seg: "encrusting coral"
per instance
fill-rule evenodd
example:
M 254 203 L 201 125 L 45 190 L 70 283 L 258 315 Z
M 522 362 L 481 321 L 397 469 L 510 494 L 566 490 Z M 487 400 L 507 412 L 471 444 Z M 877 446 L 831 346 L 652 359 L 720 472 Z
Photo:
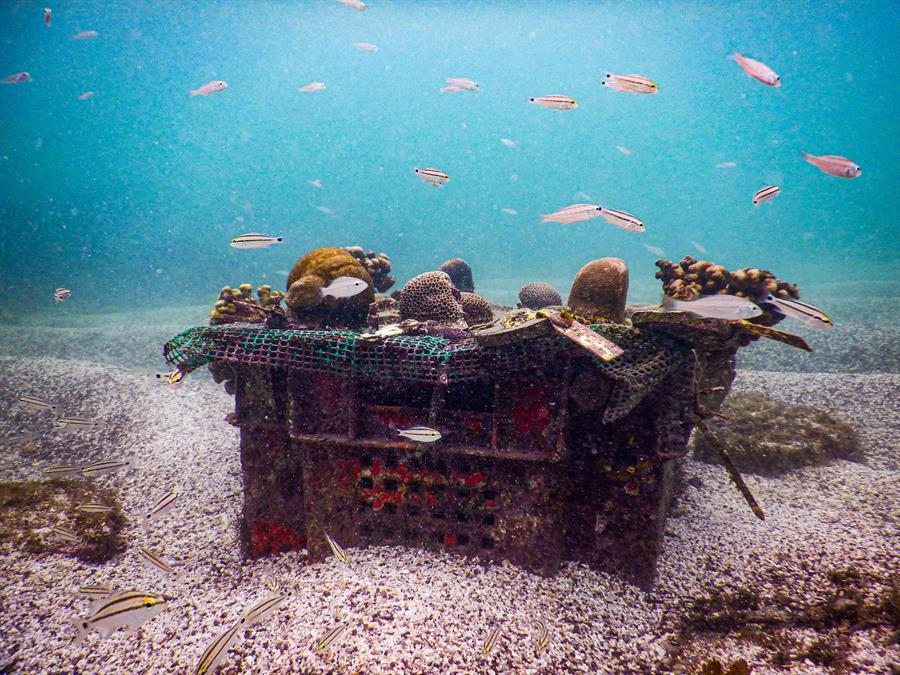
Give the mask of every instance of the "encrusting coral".
M 253 297 L 252 284 L 244 283 L 237 288 L 225 287 L 220 291 L 219 297 L 210 313 L 210 323 L 214 325 L 239 322 L 256 323 L 263 323 L 270 315 L 283 313 L 281 302 L 285 295 L 280 291 L 273 291 L 271 287 L 267 285 L 260 286 L 257 290 L 257 298 Z
M 364 325 L 369 305 L 374 299 L 371 277 L 363 265 L 353 255 L 343 248 L 319 248 L 307 253 L 296 262 L 288 277 L 286 301 L 293 321 L 308 325 L 359 326 Z M 336 298 L 332 296 L 323 296 L 322 290 L 338 277 L 354 277 L 366 282 L 369 286 L 362 292 L 346 298 Z
M 625 308 L 628 285 L 628 270 L 624 260 L 610 257 L 593 260 L 579 270 L 572 285 L 566 305 L 577 315 L 590 323 L 607 320 L 617 323 L 625 323 Z
M 822 464 L 834 459 L 860 460 L 862 456 L 855 431 L 848 425 L 835 419 L 825 412 L 809 406 L 788 404 L 755 392 L 731 394 L 720 409 L 727 419 L 709 418 L 707 424 L 729 449 L 729 454 L 739 471 L 769 475 L 779 474 L 791 469 L 807 465 Z M 702 435 L 694 435 L 694 457 L 700 461 L 711 463 L 720 463 L 718 456 Z
M 400 298 L 400 311 L 402 319 L 414 319 L 418 321 L 434 321 L 445 326 L 465 327 L 466 323 L 462 306 L 460 302 L 460 291 L 454 287 L 447 273 L 440 271 L 422 273 L 406 283 L 402 290 Z
M 657 260 L 655 264 L 660 269 L 654 276 L 662 281 L 664 293 L 676 299 L 690 301 L 700 296 L 725 293 L 747 298 L 756 303 L 770 293 L 776 297 L 786 299 L 799 299 L 800 295 L 797 286 L 776 278 L 771 271 L 752 268 L 746 268 L 731 272 L 724 267 L 708 261 L 699 261 L 687 255 L 678 263 L 663 259 Z M 771 327 L 784 318 L 782 314 L 763 303 L 763 315 L 753 320 L 755 322 Z
M 535 310 L 541 309 L 548 306 L 555 306 L 562 305 L 562 299 L 560 293 L 548 283 L 542 282 L 531 282 L 524 285 L 520 290 L 518 295 L 519 299 L 519 307 Z
M 461 292 L 473 293 L 475 288 L 471 268 L 467 262 L 460 258 L 452 258 L 443 263 L 438 270 L 444 272 L 450 277 L 451 282 L 455 288 Z
M 364 251 L 363 247 L 355 246 L 350 246 L 345 249 L 362 264 L 371 277 L 374 288 L 378 293 L 384 293 L 393 286 L 396 280 L 390 273 L 392 268 L 390 258 L 384 253 L 380 253 L 376 254 L 374 250 Z

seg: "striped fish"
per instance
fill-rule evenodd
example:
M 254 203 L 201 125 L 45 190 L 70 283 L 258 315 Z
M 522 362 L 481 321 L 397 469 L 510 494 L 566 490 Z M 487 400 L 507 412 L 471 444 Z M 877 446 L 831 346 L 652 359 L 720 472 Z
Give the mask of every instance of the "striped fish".
M 69 465 L 61 465 L 50 467 L 44 470 L 44 475 L 52 478 L 73 476 L 77 474 L 80 474 L 82 467 Z
M 530 102 L 547 109 L 566 110 L 574 109 L 578 107 L 577 101 L 569 96 L 558 94 L 552 94 L 552 95 L 530 98 Z
M 164 381 L 170 385 L 176 385 L 181 382 L 186 373 L 177 368 L 173 370 L 165 373 L 157 373 L 156 377 Z
M 781 188 L 773 185 L 769 185 L 759 190 L 753 195 L 752 202 L 755 205 L 766 203 L 774 199 L 780 192 Z
M 600 215 L 602 207 L 595 204 L 580 203 L 571 205 L 550 214 L 542 215 L 542 222 L 555 222 L 567 224 L 589 220 Z
M 127 626 L 126 637 L 135 632 L 140 625 L 166 608 L 168 598 L 158 594 L 134 591 L 123 591 L 112 595 L 104 600 L 99 601 L 91 615 L 75 622 L 78 633 L 75 645 L 80 645 L 91 630 L 98 630 L 102 637 L 107 637 L 119 628 Z
M 606 73 L 606 78 L 603 80 L 602 85 L 613 90 L 623 92 L 643 94 L 653 94 L 658 93 L 659 89 L 658 85 L 644 76 L 632 74 L 626 75 L 614 75 L 610 73 Z
M 80 595 L 97 598 L 105 598 L 112 594 L 112 590 L 110 587 L 103 585 L 89 585 L 80 587 L 77 592 Z
M 644 232 L 646 228 L 642 221 L 627 212 L 617 210 L 601 208 L 600 215 L 609 223 L 627 231 L 636 232 Z
M 240 249 L 253 249 L 264 248 L 283 241 L 283 237 L 272 237 L 256 233 L 246 233 L 238 236 L 231 240 L 230 245 L 235 248 Z
M 21 397 L 17 400 L 35 410 L 43 411 L 56 412 L 57 406 L 34 396 L 26 395 Z
M 217 667 L 224 659 L 228 652 L 241 635 L 241 631 L 246 627 L 242 622 L 238 622 L 232 626 L 215 638 L 209 645 L 204 652 L 194 671 L 194 675 L 203 675 L 214 672 Z
M 20 445 L 18 444 L 26 445 L 37 439 L 38 433 L 33 430 L 26 430 L 20 433 L 5 437 L 1 439 L 2 443 L 12 445 Z
M 163 516 L 173 509 L 178 496 L 178 494 L 173 491 L 169 491 L 155 503 L 153 507 L 148 511 L 144 517 L 144 521 L 147 522 Z
M 809 327 L 824 329 L 833 328 L 833 323 L 827 315 L 817 308 L 813 306 L 798 300 L 778 298 L 769 293 L 763 302 L 774 305 L 777 310 L 782 314 L 798 321 Z
M 319 652 L 324 650 L 339 638 L 348 627 L 344 624 L 338 624 L 327 632 L 315 646 L 315 651 Z
M 242 624 L 249 626 L 262 622 L 267 618 L 283 603 L 286 598 L 284 595 L 277 594 L 269 597 L 253 606 L 252 608 L 245 612 L 241 619 Z
M 326 540 L 332 552 L 339 560 L 345 564 L 349 564 L 350 560 L 347 554 L 341 546 L 326 532 L 325 535 Z
M 138 554 L 143 562 L 177 581 L 183 576 L 184 572 L 180 573 L 170 565 L 158 554 L 146 548 L 138 548 Z
M 94 514 L 111 512 L 113 508 L 105 504 L 99 503 L 88 503 L 77 506 L 77 510 L 84 513 Z
M 536 651 L 539 654 L 546 649 L 550 642 L 549 629 L 545 622 L 541 621 L 536 621 L 539 628 L 538 636 L 535 643 Z
M 449 175 L 439 170 L 432 168 L 427 168 L 423 169 L 415 168 L 415 173 L 425 182 L 439 188 L 446 184 L 450 179 Z
M 68 289 L 60 287 L 54 290 L 54 301 L 57 303 L 61 302 L 71 296 L 72 291 Z
M 75 532 L 70 529 L 60 526 L 55 526 L 48 529 L 50 533 L 55 539 L 71 544 L 80 544 L 82 540 Z
M 82 429 L 97 427 L 97 423 L 86 418 L 71 416 L 65 416 L 57 419 L 56 422 L 57 427 L 63 430 Z
M 80 473 L 84 476 L 90 478 L 97 477 L 110 474 L 130 466 L 130 461 L 121 461 L 112 460 L 108 461 L 103 461 L 88 465 L 81 468 Z
M 490 633 L 482 645 L 482 652 L 486 655 L 493 649 L 501 634 L 502 630 L 500 626 L 496 626 Z

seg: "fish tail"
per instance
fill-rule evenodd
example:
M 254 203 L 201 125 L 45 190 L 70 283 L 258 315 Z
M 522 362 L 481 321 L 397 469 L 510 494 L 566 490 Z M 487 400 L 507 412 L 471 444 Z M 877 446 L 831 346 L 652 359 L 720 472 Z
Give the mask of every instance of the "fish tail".
M 199 90 L 190 90 L 190 95 L 193 96 L 199 95 Z
M 72 622 L 76 629 L 77 633 L 73 641 L 73 646 L 78 647 L 83 644 L 87 636 L 87 631 L 85 627 L 85 622 L 81 617 L 75 616 L 71 618 Z
M 671 297 L 666 294 L 665 293 L 662 300 L 660 306 L 663 311 L 675 311 L 676 307 L 676 301 Z

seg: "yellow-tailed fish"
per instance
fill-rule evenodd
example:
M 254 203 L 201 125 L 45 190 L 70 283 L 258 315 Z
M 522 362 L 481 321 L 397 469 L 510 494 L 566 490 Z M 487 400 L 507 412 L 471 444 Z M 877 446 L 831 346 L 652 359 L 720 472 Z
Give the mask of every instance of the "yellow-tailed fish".
M 727 320 L 748 319 L 761 315 L 762 311 L 757 305 L 744 298 L 728 294 L 703 295 L 692 301 L 683 301 L 677 300 L 667 295 L 662 298 L 661 311 L 667 312 L 680 311 L 689 312 L 701 317 Z
M 752 198 L 752 203 L 755 205 L 763 204 L 772 200 L 780 193 L 781 188 L 773 185 L 769 185 L 757 191 Z
M 121 461 L 111 460 L 109 461 L 102 461 L 87 465 L 81 468 L 80 472 L 84 477 L 92 478 L 110 474 L 131 466 L 130 461 Z
M 332 552 L 339 560 L 345 564 L 349 564 L 350 560 L 348 555 L 336 541 L 326 532 L 324 536 Z
M 569 96 L 558 94 L 554 94 L 546 96 L 530 98 L 530 102 L 545 108 L 560 110 L 571 110 L 578 107 L 577 101 Z
M 413 441 L 423 443 L 432 443 L 441 439 L 442 435 L 439 431 L 429 427 L 421 426 L 417 426 L 406 429 L 397 430 L 399 435 L 407 438 Z
M 84 596 L 96 598 L 105 598 L 112 594 L 112 590 L 109 586 L 103 585 L 89 585 L 87 586 L 83 586 L 78 589 L 78 594 Z
M 486 655 L 494 648 L 502 632 L 501 626 L 496 626 L 489 634 L 482 645 L 482 652 Z
M 172 578 L 176 581 L 180 580 L 184 573 L 176 570 L 170 565 L 158 554 L 146 548 L 138 548 L 138 555 L 145 564 L 152 567 L 166 576 Z
M 113 510 L 113 507 L 100 503 L 88 503 L 77 506 L 77 510 L 84 513 L 93 514 L 107 513 Z
M 122 591 L 98 602 L 92 614 L 74 622 L 78 632 L 75 644 L 80 645 L 91 630 L 98 630 L 102 637 L 107 637 L 121 627 L 127 627 L 125 638 L 133 633 L 146 621 L 165 609 L 167 605 L 167 598 L 159 594 L 135 591 Z
M 438 188 L 449 182 L 450 178 L 449 175 L 442 171 L 432 168 L 427 168 L 423 169 L 415 168 L 415 173 L 425 182 Z
M 549 214 L 542 215 L 542 222 L 556 222 L 566 224 L 585 221 L 599 216 L 601 212 L 601 206 L 594 204 L 580 203 L 568 206 Z
M 57 406 L 37 397 L 27 395 L 19 397 L 18 401 L 35 410 L 38 410 L 44 412 L 54 412 L 57 408 Z
M 82 466 L 63 465 L 55 466 L 44 469 L 44 475 L 53 478 L 66 477 L 73 476 L 80 473 L 82 469 Z
M 535 645 L 537 653 L 540 653 L 548 647 L 550 640 L 550 634 L 549 629 L 546 623 L 542 621 L 537 621 L 537 623 L 539 630 Z
M 343 633 L 347 627 L 345 624 L 338 624 L 338 625 L 329 630 L 315 646 L 315 651 L 318 652 L 322 651 L 337 640 Z
M 633 215 L 623 211 L 605 208 L 601 207 L 600 214 L 608 223 L 630 232 L 644 232 L 646 228 L 643 222 Z
M 241 623 L 250 626 L 262 622 L 272 614 L 285 600 L 285 596 L 280 594 L 275 594 L 258 603 L 244 613 L 241 619 Z
M 213 672 L 224 659 L 230 649 L 241 635 L 241 631 L 247 627 L 240 621 L 235 624 L 219 635 L 211 642 L 204 652 L 194 671 L 194 675 L 205 675 Z
M 98 423 L 83 417 L 66 416 L 56 419 L 56 425 L 57 427 L 64 430 L 85 429 L 96 427 Z
M 643 94 L 653 94 L 658 93 L 659 89 L 658 85 L 644 76 L 634 74 L 622 75 L 615 75 L 607 72 L 602 85 L 613 90 L 623 92 Z
M 80 537 L 73 531 L 67 528 L 60 526 L 49 527 L 50 534 L 56 539 L 69 544 L 80 544 L 82 541 Z

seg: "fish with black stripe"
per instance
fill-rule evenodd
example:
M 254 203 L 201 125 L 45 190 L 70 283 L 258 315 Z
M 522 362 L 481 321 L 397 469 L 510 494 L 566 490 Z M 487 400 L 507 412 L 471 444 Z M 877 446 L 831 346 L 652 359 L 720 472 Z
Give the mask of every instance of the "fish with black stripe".
M 81 645 L 91 631 L 96 630 L 105 638 L 122 627 L 127 627 L 126 637 L 132 634 L 145 622 L 165 609 L 170 598 L 159 594 L 137 591 L 123 591 L 100 600 L 93 607 L 91 615 L 74 622 L 77 629 L 76 645 Z

